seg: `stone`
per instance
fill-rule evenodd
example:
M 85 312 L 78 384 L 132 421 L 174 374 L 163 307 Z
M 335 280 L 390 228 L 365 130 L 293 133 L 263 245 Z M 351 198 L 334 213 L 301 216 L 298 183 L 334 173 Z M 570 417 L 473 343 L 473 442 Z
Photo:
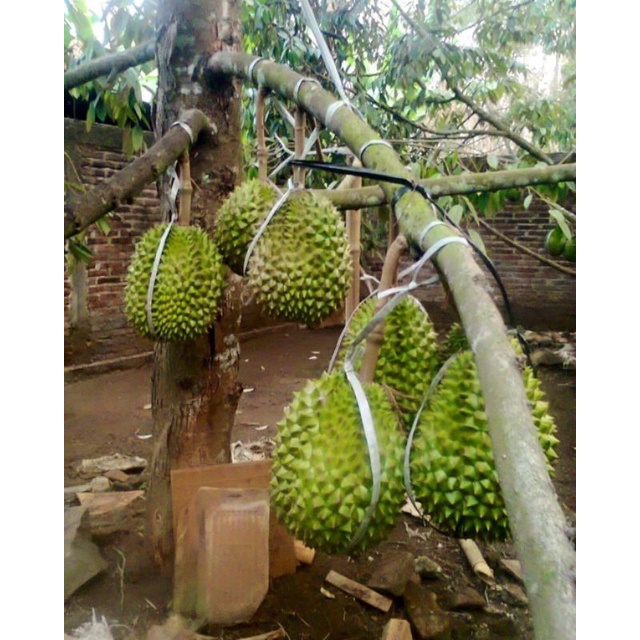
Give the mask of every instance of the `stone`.
M 404 595 L 405 611 L 418 637 L 422 640 L 451 640 L 452 621 L 448 614 L 438 606 L 436 595 L 422 586 L 408 581 Z
M 528 599 L 524 590 L 520 585 L 514 583 L 504 585 L 502 591 L 503 599 L 506 603 L 521 606 L 528 606 Z
M 89 513 L 89 523 L 90 531 L 93 536 L 106 536 L 121 531 L 131 531 L 135 529 L 134 520 L 142 515 L 144 511 L 144 491 L 129 491 L 125 492 L 82 493 L 76 494 L 82 506 L 86 506 Z
M 442 576 L 443 571 L 441 566 L 427 556 L 420 556 L 415 559 L 414 568 L 416 572 L 421 578 L 428 579 L 437 579 Z
M 452 594 L 448 603 L 448 609 L 455 611 L 468 611 L 484 609 L 488 604 L 482 594 L 470 587 L 463 587 Z
M 65 602 L 79 588 L 106 568 L 108 564 L 102 557 L 98 548 L 91 539 L 89 531 L 89 512 L 85 506 L 67 508 L 64 514 L 64 598 Z
M 517 579 L 521 583 L 525 582 L 524 581 L 522 570 L 520 563 L 517 559 L 510 559 L 502 558 L 499 563 L 501 568 L 502 569 L 513 577 Z
M 412 634 L 409 622 L 405 620 L 395 618 L 391 618 L 383 629 L 381 640 L 412 640 Z
M 105 477 L 112 481 L 125 483 L 129 482 L 131 476 L 120 469 L 111 469 L 104 474 L 104 478 Z
M 147 465 L 147 461 L 139 457 L 126 456 L 121 454 L 116 454 L 109 456 L 103 456 L 98 458 L 82 460 L 77 469 L 78 474 L 82 477 L 93 477 L 115 469 L 126 471 L 143 470 Z
M 103 492 L 111 490 L 111 483 L 109 479 L 104 476 L 99 476 L 92 479 L 90 483 L 90 490 L 95 493 Z
M 371 577 L 367 582 L 367 586 L 373 589 L 396 596 L 403 596 L 407 582 L 411 579 L 415 572 L 413 555 L 405 551 L 391 551 L 383 555 L 378 562 Z

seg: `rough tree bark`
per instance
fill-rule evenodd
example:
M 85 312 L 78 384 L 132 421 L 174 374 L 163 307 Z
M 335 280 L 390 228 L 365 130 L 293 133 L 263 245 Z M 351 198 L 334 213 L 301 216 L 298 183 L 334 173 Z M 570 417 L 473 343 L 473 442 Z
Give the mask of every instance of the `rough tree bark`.
M 151 552 L 158 566 L 170 573 L 174 551 L 169 470 L 230 461 L 230 431 L 242 388 L 238 381 L 239 349 L 237 336 L 240 319 L 240 278 L 229 273 L 224 307 L 219 320 L 209 334 L 197 340 L 184 343 L 155 343 L 152 395 L 154 426 L 154 445 L 147 502 L 147 534 Z M 184 110 L 197 108 L 203 112 L 216 128 L 216 137 L 202 133 L 190 154 L 192 182 L 195 187 L 192 202 L 191 222 L 211 232 L 216 213 L 223 200 L 242 179 L 239 90 L 232 78 L 220 79 L 214 86 L 206 80 L 208 59 L 213 53 L 238 49 L 241 41 L 239 3 L 232 0 L 162 0 L 158 6 L 156 55 L 159 75 L 156 120 L 156 136 L 164 135 Z M 161 203 L 164 214 L 169 212 L 167 176 L 162 178 Z

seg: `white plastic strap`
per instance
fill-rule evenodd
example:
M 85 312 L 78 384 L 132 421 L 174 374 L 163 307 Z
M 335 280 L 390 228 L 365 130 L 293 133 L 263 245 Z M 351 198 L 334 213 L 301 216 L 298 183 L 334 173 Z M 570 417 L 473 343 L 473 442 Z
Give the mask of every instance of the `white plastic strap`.
M 280 100 L 276 100 L 275 105 L 277 109 L 280 114 L 292 128 L 295 127 L 295 120 L 293 116 L 286 108 Z
M 180 126 L 182 129 L 186 131 L 190 138 L 191 144 L 192 146 L 195 142 L 193 132 L 190 126 L 184 122 L 182 121 L 177 121 L 173 123 L 172 122 L 171 127 L 178 126 Z
M 153 323 L 152 314 L 153 292 L 154 294 L 155 283 L 160 262 L 165 245 L 174 222 L 173 218 L 168 224 L 159 242 L 153 264 L 148 287 L 145 307 L 148 326 L 152 336 L 155 335 L 155 328 Z
M 363 154 L 370 146 L 375 145 L 382 145 L 387 147 L 393 150 L 392 145 L 388 141 L 381 139 L 373 139 L 363 144 L 358 153 L 359 160 L 362 160 Z
M 422 231 L 419 236 L 418 243 L 421 247 L 424 239 L 431 229 L 437 226 L 446 225 L 443 221 L 439 220 L 434 220 L 426 225 Z
M 398 279 L 402 279 L 414 271 L 415 273 L 413 277 L 414 281 L 421 269 L 427 261 L 441 249 L 445 246 L 452 243 L 458 243 L 468 245 L 468 241 L 464 238 L 460 236 L 450 236 L 437 241 L 433 246 L 428 249 L 418 261 L 403 271 L 398 275 Z
M 276 175 L 295 158 L 295 152 L 290 151 L 279 137 L 280 136 L 275 135 L 276 140 L 279 142 L 283 149 L 290 156 L 279 164 L 269 175 L 270 178 Z M 310 153 L 317 140 L 319 135 L 319 130 L 316 126 L 311 133 L 305 145 L 302 155 L 304 158 Z
M 403 475 L 406 493 L 409 500 L 424 521 L 424 516 L 418 506 L 413 492 L 413 488 L 411 482 L 410 457 L 411 450 L 414 437 L 421 414 L 436 388 L 440 383 L 446 372 L 458 356 L 459 352 L 450 357 L 442 366 L 432 381 L 427 391 L 415 416 L 406 443 L 404 457 Z
M 269 223 L 275 214 L 281 207 L 295 188 L 293 185 L 291 180 L 289 180 L 287 191 L 278 199 L 260 226 L 257 232 L 251 242 L 246 253 L 243 268 L 243 274 L 246 274 L 249 261 L 253 251 L 258 241 L 266 229 Z
M 325 121 L 327 128 L 331 128 L 331 122 L 336 111 L 341 107 L 350 107 L 350 102 L 347 100 L 340 100 L 333 103 L 328 107 L 326 112 Z
M 250 80 L 255 81 L 253 77 L 253 71 L 255 66 L 260 62 L 264 61 L 266 59 L 262 57 L 258 57 L 252 61 L 249 66 L 247 70 L 247 74 Z
M 298 103 L 299 96 L 299 92 L 301 87 L 304 82 L 311 82 L 320 85 L 319 81 L 313 78 L 301 77 L 297 82 L 294 88 L 293 93 L 293 98 L 296 103 Z
M 344 371 L 353 390 L 356 398 L 367 445 L 372 476 L 372 489 L 370 503 L 364 516 L 349 545 L 349 550 L 355 548 L 362 539 L 371 521 L 380 497 L 381 481 L 381 470 L 380 453 L 372 413 L 366 394 L 350 360 L 346 358 L 344 366 Z
M 342 83 L 339 73 L 323 35 L 320 29 L 308 0 L 300 0 L 301 9 L 306 22 L 309 27 L 320 50 L 323 60 L 338 94 L 342 100 L 349 102 Z

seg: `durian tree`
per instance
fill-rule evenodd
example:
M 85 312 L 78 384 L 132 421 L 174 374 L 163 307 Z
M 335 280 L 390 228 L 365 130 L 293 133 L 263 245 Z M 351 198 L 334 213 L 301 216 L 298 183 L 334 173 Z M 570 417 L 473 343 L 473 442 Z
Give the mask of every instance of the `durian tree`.
M 415 178 L 395 152 L 380 143 L 361 150 L 380 135 L 348 108 L 335 108 L 337 98 L 318 85 L 301 81 L 304 77 L 285 66 L 240 53 L 240 24 L 238 3 L 215 0 L 182 2 L 166 0 L 158 4 L 155 49 L 159 75 L 155 127 L 159 140 L 177 139 L 160 164 L 138 165 L 142 182 L 157 179 L 169 163 L 191 148 L 193 180 L 202 190 L 194 201 L 194 222 L 213 234 L 215 214 L 224 199 L 242 179 L 239 79 L 268 88 L 278 96 L 300 106 L 360 157 L 363 166 L 411 181 Z M 484 400 L 491 441 L 517 551 L 523 565 L 536 631 L 540 638 L 570 638 L 575 631 L 575 554 L 547 472 L 545 458 L 538 443 L 523 383 L 502 318 L 492 300 L 483 275 L 467 247 L 454 242 L 442 248 L 433 260 L 447 282 L 473 352 Z M 149 500 L 149 537 L 155 556 L 166 564 L 171 555 L 171 515 L 168 473 L 171 466 L 189 466 L 227 460 L 232 422 L 240 390 L 237 377 L 238 280 L 230 274 L 221 321 L 200 339 L 178 343 L 157 342 L 154 357 L 153 400 L 155 442 Z M 420 253 L 457 233 L 445 224 L 433 228 L 427 236 L 422 233 L 437 217 L 433 206 L 414 190 L 398 193 L 398 186 L 384 181 L 367 191 L 349 194 L 349 207 L 367 205 L 370 197 L 390 204 L 398 194 L 393 211 L 403 234 Z M 462 194 L 484 188 L 489 192 L 539 183 L 558 184 L 575 179 L 575 164 L 552 164 L 548 167 L 489 174 L 434 179 L 443 194 Z M 139 187 L 125 187 L 123 179 L 115 177 L 109 186 L 115 194 L 108 202 L 96 191 L 70 198 L 65 210 L 65 239 L 72 238 Z M 186 134 L 170 126 L 195 108 L 205 116 L 199 134 Z M 167 209 L 168 179 L 162 178 L 163 206 Z

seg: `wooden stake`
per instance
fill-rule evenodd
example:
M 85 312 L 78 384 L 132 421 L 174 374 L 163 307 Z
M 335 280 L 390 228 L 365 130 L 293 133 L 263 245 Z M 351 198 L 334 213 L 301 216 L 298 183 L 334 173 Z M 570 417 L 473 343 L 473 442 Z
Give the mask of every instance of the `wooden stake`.
M 189 151 L 187 151 L 180 157 L 179 168 L 179 177 L 181 186 L 179 196 L 179 213 L 178 218 L 180 226 L 189 226 L 191 219 L 191 203 L 193 190 L 191 180 Z
M 491 568 L 486 562 L 477 544 L 472 539 L 460 539 L 459 544 L 471 566 L 475 574 L 484 582 L 490 585 L 495 585 L 495 579 L 494 574 Z
M 362 364 L 359 376 L 362 382 L 367 383 L 373 381 L 375 370 L 380 349 L 384 339 L 384 320 L 375 327 L 366 339 L 366 346 Z M 388 249 L 382 271 L 380 287 L 381 292 L 394 286 L 396 282 L 398 265 L 401 256 L 408 246 L 405 236 L 399 235 Z M 380 298 L 377 303 L 375 312 L 380 311 L 388 301 L 388 298 Z
M 267 90 L 264 86 L 260 86 L 257 92 L 256 101 L 256 134 L 257 148 L 258 170 L 258 177 L 261 182 L 266 183 L 268 170 L 268 154 L 266 146 L 265 129 L 265 111 L 264 107 Z
M 303 156 L 305 141 L 306 116 L 304 110 L 300 108 L 296 108 L 295 113 L 295 124 L 294 141 L 295 159 L 304 159 Z M 294 167 L 293 172 L 293 180 L 295 185 L 303 185 L 305 181 L 306 171 L 300 167 Z

